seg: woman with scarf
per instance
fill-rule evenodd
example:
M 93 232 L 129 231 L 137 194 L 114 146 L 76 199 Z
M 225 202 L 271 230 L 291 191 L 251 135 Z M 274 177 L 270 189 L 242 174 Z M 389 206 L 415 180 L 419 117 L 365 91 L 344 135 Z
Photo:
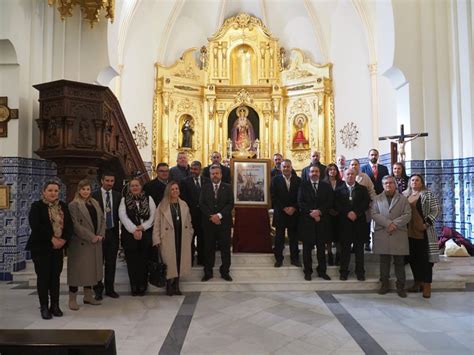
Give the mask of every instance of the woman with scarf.
M 29 224 L 31 229 L 31 233 L 25 249 L 30 251 L 37 277 L 37 290 L 40 302 L 41 316 L 44 319 L 51 319 L 53 315 L 60 318 L 63 314 L 59 306 L 60 277 L 63 267 L 63 254 L 64 248 L 72 233 L 72 224 L 71 219 L 67 205 L 59 199 L 60 184 L 56 181 L 48 181 L 44 186 L 42 192 L 42 199 L 34 202 L 31 206 L 29 214 Z M 50 308 L 48 302 L 50 297 Z
M 81 285 L 84 289 L 84 296 L 83 300 L 84 304 L 99 305 L 102 303 L 95 299 L 91 288 L 103 279 L 103 263 L 102 242 L 105 236 L 105 218 L 98 202 L 90 196 L 92 189 L 90 180 L 84 179 L 79 182 L 77 188 L 74 200 L 69 204 L 69 208 L 74 228 L 74 232 L 68 247 L 68 276 L 67 280 L 69 287 L 69 308 L 72 310 L 78 310 L 77 298 L 78 288 Z
M 404 166 L 402 162 L 397 162 L 392 165 L 392 172 L 391 176 L 395 177 L 395 182 L 399 193 L 403 193 L 408 187 L 408 177 Z
M 141 184 L 138 179 L 132 179 L 129 183 L 124 196 L 121 201 L 119 209 L 119 217 L 122 224 L 121 242 L 124 249 L 131 288 L 132 296 L 143 296 L 147 289 L 148 282 L 147 278 L 148 274 L 147 265 L 150 258 L 152 245 L 152 229 L 156 207 L 152 197 L 148 197 L 143 193 Z
M 164 196 L 157 209 L 155 217 L 153 232 L 153 246 L 160 245 L 160 251 L 163 261 L 167 266 L 167 277 L 166 294 L 170 296 L 174 295 L 182 295 L 179 286 L 179 277 L 191 273 L 191 247 L 193 236 L 193 230 L 190 212 L 187 204 L 183 200 L 179 198 L 180 192 L 178 183 L 173 181 L 168 184 L 164 192 Z
M 440 211 L 439 203 L 436 197 L 431 191 L 426 188 L 423 178 L 420 174 L 412 174 L 409 179 L 409 187 L 404 193 L 410 204 L 412 211 L 411 219 L 408 225 L 409 249 L 409 261 L 414 277 L 414 285 L 407 290 L 410 292 L 418 292 L 423 291 L 423 298 L 430 298 L 433 269 L 434 263 L 439 262 L 439 255 L 438 238 L 434 227 L 435 221 Z

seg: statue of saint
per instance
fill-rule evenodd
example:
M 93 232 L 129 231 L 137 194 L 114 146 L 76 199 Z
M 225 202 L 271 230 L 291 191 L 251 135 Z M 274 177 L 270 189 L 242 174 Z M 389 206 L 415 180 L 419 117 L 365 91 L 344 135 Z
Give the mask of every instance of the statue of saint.
M 254 146 L 255 140 L 255 134 L 254 129 L 252 124 L 248 118 L 249 111 L 248 107 L 244 106 L 240 106 L 237 110 L 238 119 L 234 122 L 233 127 L 231 132 L 232 134 L 233 151 L 246 151 L 255 150 Z
M 184 148 L 192 148 L 192 136 L 194 132 L 191 126 L 190 120 L 186 119 L 183 125 L 181 130 L 182 134 L 182 142 L 181 147 Z
M 297 148 L 303 148 L 305 144 L 309 143 L 304 134 L 304 131 L 305 117 L 301 115 L 300 115 L 295 118 L 295 119 L 294 123 L 296 127 L 296 132 L 293 139 L 293 143 L 299 147 Z

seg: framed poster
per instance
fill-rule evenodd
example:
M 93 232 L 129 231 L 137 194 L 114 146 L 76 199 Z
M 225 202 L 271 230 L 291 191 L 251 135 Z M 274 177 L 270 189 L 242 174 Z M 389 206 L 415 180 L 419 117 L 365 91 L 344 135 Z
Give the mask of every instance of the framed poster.
M 1 185 L 0 188 L 0 209 L 8 209 L 9 207 L 9 187 L 6 185 Z
M 234 197 L 234 201 L 235 207 L 259 207 L 270 208 L 270 172 L 271 164 L 269 159 L 231 159 L 231 166 L 232 186 Z

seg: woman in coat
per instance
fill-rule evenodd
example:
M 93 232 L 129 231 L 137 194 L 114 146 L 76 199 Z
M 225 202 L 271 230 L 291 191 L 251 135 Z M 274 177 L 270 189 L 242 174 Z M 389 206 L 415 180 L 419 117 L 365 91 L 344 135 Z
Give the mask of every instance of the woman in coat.
M 375 223 L 373 238 L 373 254 L 380 254 L 380 273 L 381 287 L 378 294 L 385 294 L 389 292 L 390 263 L 393 256 L 395 271 L 397 279 L 396 284 L 397 294 L 403 298 L 407 297 L 405 289 L 405 256 L 409 254 L 409 248 L 407 230 L 407 225 L 411 217 L 411 209 L 409 204 L 407 198 L 398 192 L 394 177 L 388 175 L 383 177 L 382 184 L 384 191 L 377 196 L 372 203 L 372 218 Z
M 191 269 L 191 246 L 193 235 L 193 230 L 190 212 L 186 203 L 179 198 L 180 192 L 178 182 L 169 182 L 164 193 L 164 197 L 157 209 L 155 217 L 153 235 L 153 246 L 159 246 L 163 261 L 167 266 L 167 279 L 166 292 L 169 296 L 182 294 L 179 287 L 179 278 L 190 273 Z
M 68 247 L 68 265 L 69 307 L 72 310 L 78 310 L 77 298 L 78 286 L 84 286 L 84 304 L 98 305 L 102 303 L 95 299 L 92 292 L 92 286 L 96 285 L 103 278 L 103 263 L 102 244 L 105 234 L 105 221 L 103 213 L 97 201 L 91 197 L 91 184 L 89 180 L 85 179 L 78 183 L 77 190 L 74 200 L 69 204 L 69 208 L 74 228 L 74 232 Z
M 139 180 L 135 178 L 129 182 L 124 196 L 121 201 L 119 208 L 119 217 L 122 224 L 121 240 L 124 250 L 127 263 L 127 267 L 131 288 L 132 296 L 143 296 L 147 290 L 148 280 L 148 263 L 150 259 L 152 244 L 152 228 L 156 207 L 152 197 L 148 197 L 143 193 L 141 184 Z
M 392 172 L 391 176 L 395 177 L 395 181 L 398 191 L 401 193 L 407 189 L 408 185 L 408 177 L 404 166 L 402 162 L 397 162 L 392 165 Z
M 409 179 L 409 187 L 404 193 L 410 204 L 412 211 L 412 216 L 408 228 L 409 246 L 410 252 L 409 261 L 414 277 L 414 285 L 407 290 L 410 292 L 416 292 L 423 291 L 423 298 L 430 298 L 431 294 L 432 272 L 433 264 L 439 261 L 439 253 L 438 240 L 434 225 L 440 210 L 439 204 L 437 198 L 431 191 L 426 188 L 423 178 L 420 174 L 412 174 Z
M 34 265 L 37 278 L 37 290 L 40 303 L 41 315 L 43 319 L 51 319 L 53 315 L 60 318 L 63 314 L 59 306 L 60 277 L 63 267 L 63 260 L 64 248 L 72 233 L 72 224 L 71 219 L 67 205 L 59 199 L 60 184 L 56 181 L 48 181 L 44 186 L 42 192 L 42 199 L 34 202 L 31 206 L 29 214 L 29 224 L 31 229 L 31 233 L 25 249 L 31 251 L 31 255 Z M 50 307 L 48 307 L 49 301 L 50 297 Z

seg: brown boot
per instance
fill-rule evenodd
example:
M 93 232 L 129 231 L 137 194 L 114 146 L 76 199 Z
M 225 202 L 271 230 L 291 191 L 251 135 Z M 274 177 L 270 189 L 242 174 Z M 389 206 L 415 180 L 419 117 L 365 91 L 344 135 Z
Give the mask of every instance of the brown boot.
M 99 305 L 101 305 L 101 301 L 95 299 L 95 298 L 93 295 L 92 289 L 90 288 L 85 288 L 84 286 L 84 296 L 83 300 L 84 304 Z
M 423 297 L 426 298 L 430 298 L 431 296 L 431 283 L 423 283 Z
M 381 286 L 378 292 L 379 295 L 384 295 L 388 293 L 389 291 L 389 281 L 387 280 L 381 282 Z
M 79 310 L 79 306 L 77 302 L 77 292 L 69 292 L 69 301 L 68 305 L 71 310 L 75 311 Z
M 409 288 L 406 290 L 409 292 L 421 292 L 422 290 L 422 283 L 420 281 L 414 280 L 414 281 L 413 285 Z

